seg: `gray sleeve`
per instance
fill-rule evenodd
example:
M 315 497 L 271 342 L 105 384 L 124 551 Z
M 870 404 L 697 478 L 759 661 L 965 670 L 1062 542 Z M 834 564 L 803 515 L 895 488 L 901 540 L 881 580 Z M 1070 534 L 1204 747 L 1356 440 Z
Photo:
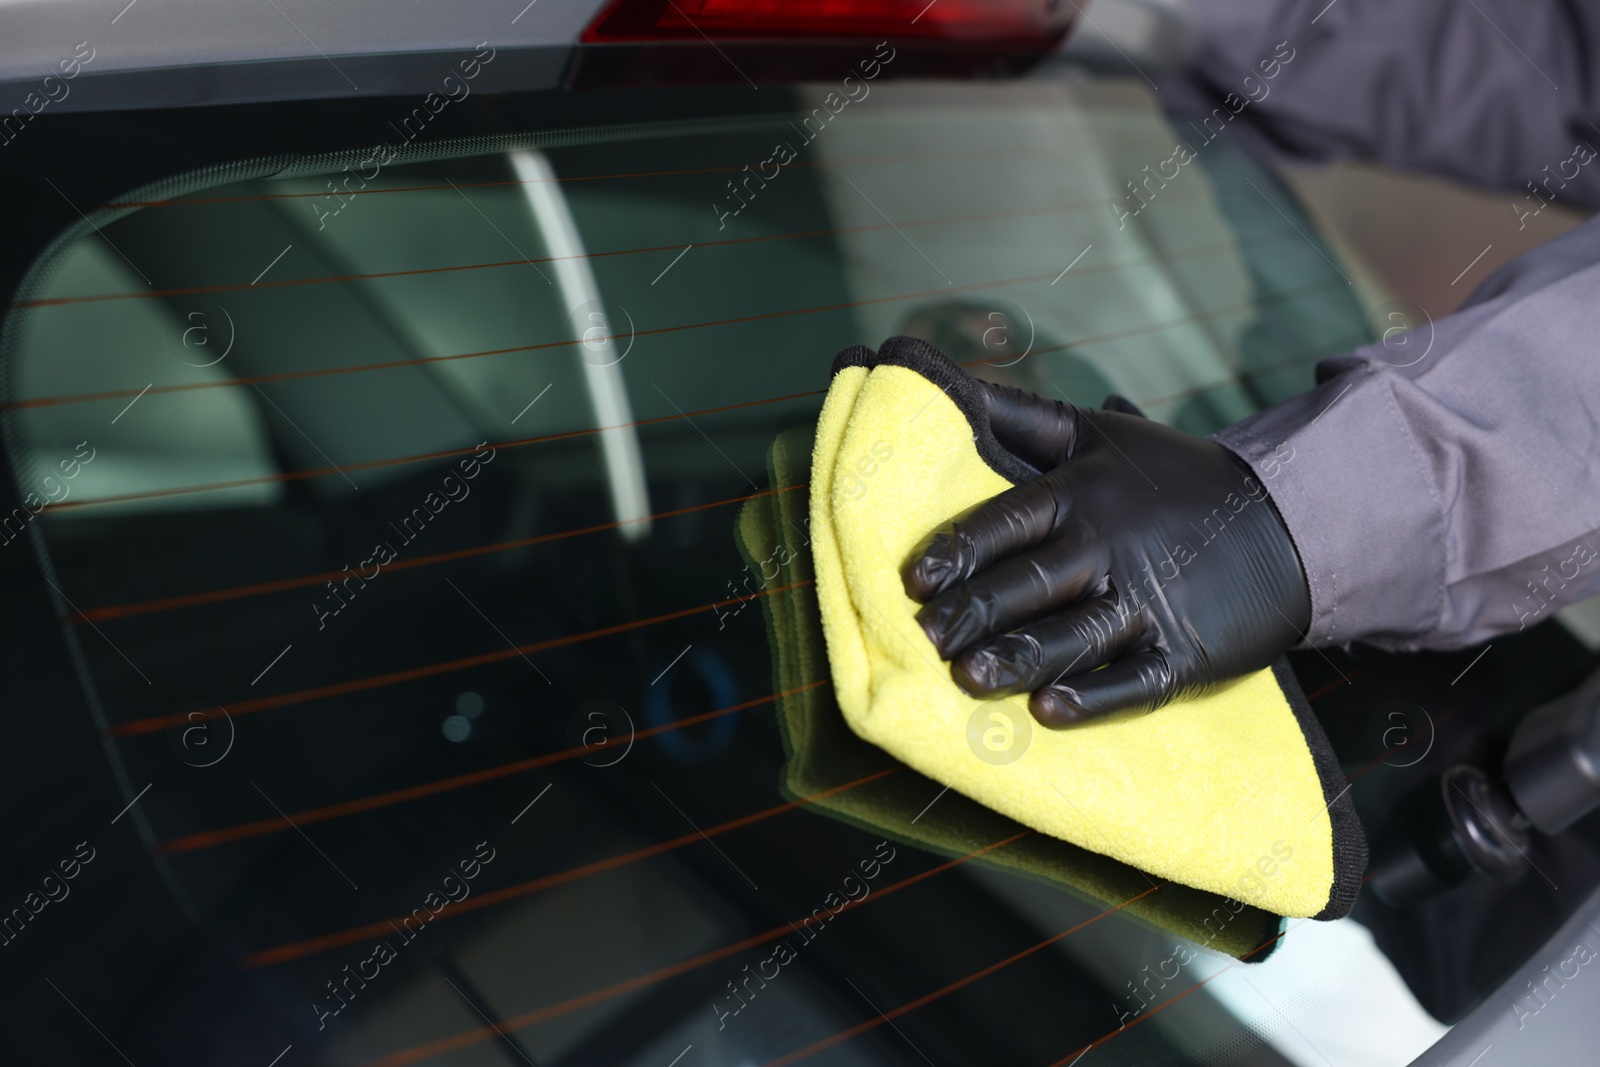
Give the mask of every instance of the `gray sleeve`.
M 1600 219 L 1527 253 L 1492 276 L 1455 315 L 1407 336 L 1389 338 L 1318 366 L 1319 387 L 1216 435 L 1264 478 L 1303 558 L 1314 602 L 1310 644 L 1364 640 L 1387 648 L 1456 648 L 1543 621 L 1557 608 L 1600 590 Z M 1213 95 L 1251 96 L 1240 116 L 1282 150 L 1314 160 L 1353 155 L 1520 194 L 1600 206 L 1600 160 L 1574 147 L 1600 145 L 1600 78 L 1600 12 L 1585 5 L 1539 0 L 1194 0 L 1202 38 L 1197 73 Z M 1283 41 L 1296 50 L 1262 97 L 1260 81 L 1243 82 Z
M 1214 98 L 1250 99 L 1238 115 L 1285 153 L 1312 159 L 1361 157 L 1498 190 L 1600 208 L 1600 162 L 1576 163 L 1574 146 L 1585 142 L 1591 160 L 1600 141 L 1600 6 L 1551 0 L 1215 0 L 1192 0 L 1201 37 L 1194 73 Z M 1294 54 L 1271 81 L 1262 81 L 1258 67 L 1284 41 Z
M 1543 621 L 1558 607 L 1600 592 L 1600 256 L 1599 217 L 1521 256 L 1491 276 L 1460 311 L 1430 326 L 1368 345 L 1318 366 L 1319 387 L 1248 418 L 1215 436 L 1261 475 L 1301 554 L 1313 600 L 1312 645 L 1361 640 L 1392 649 L 1457 648 Z

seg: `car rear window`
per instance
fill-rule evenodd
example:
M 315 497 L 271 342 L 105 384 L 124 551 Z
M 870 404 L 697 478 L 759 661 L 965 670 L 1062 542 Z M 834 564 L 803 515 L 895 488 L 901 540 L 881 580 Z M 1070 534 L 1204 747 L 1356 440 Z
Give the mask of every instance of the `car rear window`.
M 1314 362 L 1370 338 L 1350 274 L 1279 180 L 1225 142 L 1207 142 L 1172 176 L 1174 128 L 1139 81 L 984 85 L 881 85 L 841 106 L 828 85 L 796 90 L 791 109 L 771 115 L 413 144 L 398 124 L 391 141 L 317 159 L 264 159 L 174 179 L 93 209 L 31 271 L 6 319 L 3 427 L 24 503 L 0 521 L 9 551 L 34 553 L 57 596 L 62 626 L 138 833 L 197 932 L 153 967 L 145 1010 L 160 1024 L 197 996 L 288 1021 L 294 1044 L 329 1063 L 692 1063 L 1073 1062 L 1242 1061 L 1275 1024 L 1271 1012 L 1203 986 L 1235 962 L 1209 952 L 1162 985 L 1179 1002 L 1135 1027 L 1138 982 L 1179 943 L 1117 902 L 1096 901 L 895 841 L 779 789 L 787 754 L 773 708 L 801 687 L 828 701 L 826 669 L 783 689 L 764 615 L 776 585 L 734 536 L 745 503 L 806 490 L 768 461 L 775 439 L 816 419 L 836 351 L 906 331 L 931 339 L 980 376 L 1093 406 L 1118 392 L 1155 419 L 1203 435 L 1310 385 Z M 823 932 L 793 926 L 870 868 L 870 893 Z M 196 1038 L 150 1025 L 148 1047 L 177 1054 Z M 796 948 L 772 978 L 776 944 Z

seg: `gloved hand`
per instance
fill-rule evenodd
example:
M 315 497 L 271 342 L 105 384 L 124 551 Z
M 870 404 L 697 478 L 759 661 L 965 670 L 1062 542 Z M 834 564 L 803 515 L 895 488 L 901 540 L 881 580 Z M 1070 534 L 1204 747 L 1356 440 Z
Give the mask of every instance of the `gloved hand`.
M 1041 725 L 1060 728 L 1123 709 L 1153 709 L 1266 665 L 1301 638 L 1311 623 L 1310 596 L 1297 551 L 1262 482 L 1223 446 L 1143 419 L 1132 405 L 1114 396 L 1102 410 L 1077 408 L 1016 389 L 980 382 L 996 438 L 1002 446 L 1045 473 L 982 504 L 910 558 L 901 572 L 908 595 L 924 604 L 917 617 L 962 689 L 979 698 L 1031 692 L 1030 708 Z

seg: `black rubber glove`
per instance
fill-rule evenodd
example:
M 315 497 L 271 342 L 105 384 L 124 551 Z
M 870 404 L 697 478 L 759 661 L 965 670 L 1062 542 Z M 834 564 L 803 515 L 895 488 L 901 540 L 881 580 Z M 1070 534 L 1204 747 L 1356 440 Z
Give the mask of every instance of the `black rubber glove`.
M 976 697 L 1031 692 L 1031 712 L 1046 727 L 1066 726 L 1122 709 L 1153 709 L 1217 683 L 1262 668 L 1299 640 L 1310 624 L 1311 606 L 1306 580 L 1295 547 L 1263 484 L 1239 458 L 1218 444 L 1146 420 L 1127 402 L 1113 396 L 1103 410 L 1084 409 L 1007 387 L 980 382 L 997 441 L 1044 474 L 991 499 L 935 536 L 902 570 L 907 594 L 924 604 L 917 617 L 962 688 Z

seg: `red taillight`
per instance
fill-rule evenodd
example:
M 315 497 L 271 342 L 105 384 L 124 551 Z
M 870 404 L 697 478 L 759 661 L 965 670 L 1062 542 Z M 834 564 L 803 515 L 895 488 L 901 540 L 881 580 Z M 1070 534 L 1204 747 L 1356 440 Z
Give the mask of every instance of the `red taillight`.
M 859 37 L 1046 44 L 1063 36 L 1076 9 L 1068 0 L 903 0 L 612 0 L 582 35 L 585 43 L 639 42 L 716 39 L 825 38 Z

